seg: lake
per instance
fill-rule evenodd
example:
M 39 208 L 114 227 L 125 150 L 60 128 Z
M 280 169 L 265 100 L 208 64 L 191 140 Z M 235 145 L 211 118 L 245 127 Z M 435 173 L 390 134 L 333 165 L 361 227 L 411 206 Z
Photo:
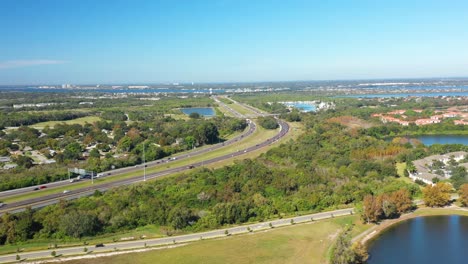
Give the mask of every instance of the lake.
M 420 136 L 414 137 L 423 143 L 424 145 L 429 146 L 435 144 L 461 144 L 468 145 L 468 136 L 466 135 L 422 135 L 424 136 Z
M 215 116 L 215 112 L 213 108 L 207 107 L 203 108 L 184 108 L 180 109 L 184 114 L 189 115 L 192 113 L 197 113 L 201 115 L 206 117 L 210 117 Z
M 456 264 L 467 263 L 466 251 L 468 248 L 468 216 L 461 216 L 453 215 L 451 216 L 436 216 L 420 217 L 401 222 L 391 227 L 369 245 L 370 258 L 368 264 L 419 263 L 430 264 Z

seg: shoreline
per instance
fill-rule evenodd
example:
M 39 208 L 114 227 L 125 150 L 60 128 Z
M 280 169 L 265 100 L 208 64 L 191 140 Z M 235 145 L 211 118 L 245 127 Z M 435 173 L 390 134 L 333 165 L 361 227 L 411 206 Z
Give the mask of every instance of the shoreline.
M 419 217 L 431 216 L 450 215 L 455 215 L 468 216 L 468 208 L 465 208 L 452 205 L 447 207 L 437 208 L 429 208 L 427 207 L 419 208 L 414 211 L 410 213 L 405 214 L 396 219 L 389 219 L 385 220 L 362 233 L 352 238 L 352 243 L 360 243 L 367 248 L 370 242 L 375 239 L 381 234 L 389 228 L 401 222 L 411 219 Z

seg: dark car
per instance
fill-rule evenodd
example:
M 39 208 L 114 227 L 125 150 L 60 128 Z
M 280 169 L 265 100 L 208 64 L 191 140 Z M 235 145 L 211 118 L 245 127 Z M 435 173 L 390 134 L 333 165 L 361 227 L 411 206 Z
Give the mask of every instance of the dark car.
M 34 191 L 39 190 L 39 187 L 36 187 L 33 189 Z
M 194 165 L 189 165 L 188 167 L 189 169 L 193 169 L 194 167 Z
M 96 249 L 98 247 L 104 247 L 104 244 L 102 243 L 97 244 L 95 245 Z

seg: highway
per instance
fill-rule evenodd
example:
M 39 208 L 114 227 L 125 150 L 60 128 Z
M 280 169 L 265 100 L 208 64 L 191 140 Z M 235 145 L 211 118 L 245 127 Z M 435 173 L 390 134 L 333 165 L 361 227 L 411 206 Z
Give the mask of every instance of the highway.
M 178 160 L 184 159 L 201 155 L 220 148 L 233 144 L 241 140 L 246 138 L 254 133 L 256 129 L 256 124 L 252 122 L 249 122 L 247 131 L 236 137 L 220 143 L 213 145 L 208 148 L 203 148 L 194 150 L 183 154 L 173 156 L 170 158 L 174 158 Z M 0 192 L 0 200 L 11 197 L 31 192 L 35 189 L 45 185 L 48 189 L 53 188 L 57 188 L 65 186 L 71 186 L 80 182 L 80 181 L 76 181 L 72 183 L 68 180 L 53 182 L 39 185 L 16 189 Z M 110 177 L 119 175 L 135 171 L 141 170 L 143 164 L 140 165 L 128 167 L 121 168 L 109 171 L 102 172 L 103 175 L 108 175 L 104 177 Z M 151 167 L 156 166 L 159 164 L 170 162 L 172 160 L 167 157 L 165 158 L 145 163 L 147 167 Z M 83 179 L 82 181 L 89 179 Z
M 38 208 L 56 203 L 62 199 L 69 200 L 91 195 L 97 190 L 102 192 L 115 187 L 137 183 L 143 181 L 143 176 L 135 176 L 135 177 L 123 179 L 101 184 L 90 185 L 89 187 L 72 190 L 66 193 L 57 193 L 46 195 L 39 197 L 7 204 L 0 208 L 0 215 L 6 212 L 14 213 L 22 211 L 27 207 Z M 249 152 L 254 151 L 271 144 L 286 135 L 289 131 L 289 125 L 284 121 L 276 119 L 280 126 L 280 130 L 278 134 L 267 140 L 254 146 L 221 156 L 191 164 L 194 168 L 218 162 L 227 159 L 239 156 Z M 235 138 L 214 146 L 183 154 L 175 157 L 177 159 L 183 159 L 191 157 L 195 155 L 202 155 L 215 149 L 220 148 L 227 144 L 232 144 L 251 134 L 256 130 L 256 124 L 250 121 L 248 131 L 241 135 Z M 152 179 L 189 170 L 191 169 L 187 166 L 181 166 L 154 173 L 147 174 L 145 179 Z M 32 192 L 39 186 L 31 186 L 33 187 L 24 188 L 0 193 L 0 200 L 6 197 L 10 197 L 26 193 Z M 129 167 L 111 171 L 111 175 L 116 175 L 142 169 L 138 166 L 136 167 Z M 75 184 L 68 181 L 59 182 L 47 184 L 47 186 L 51 186 L 56 188 L 69 185 Z M 160 160 L 147 163 L 147 166 L 155 165 L 164 162 L 171 162 L 167 160 Z
M 345 209 L 332 211 L 280 219 L 258 223 L 227 228 L 204 232 L 178 236 L 171 236 L 162 238 L 150 239 L 138 239 L 130 241 L 120 242 L 105 244 L 101 247 L 96 247 L 93 245 L 45 250 L 28 252 L 20 252 L 18 254 L 22 260 L 29 260 L 41 258 L 51 258 L 51 251 L 55 251 L 57 255 L 65 256 L 76 255 L 85 255 L 84 248 L 87 247 L 88 251 L 93 251 L 90 253 L 99 253 L 118 250 L 125 250 L 137 248 L 141 248 L 155 246 L 161 246 L 182 243 L 226 236 L 245 233 L 263 230 L 271 228 L 315 221 L 341 216 L 350 215 L 354 213 L 353 208 Z M 0 255 L 0 263 L 11 262 L 16 262 L 16 254 Z
M 236 137 L 220 143 L 210 146 L 210 147 L 193 150 L 183 154 L 171 156 L 171 158 L 174 158 L 178 160 L 189 158 L 201 155 L 212 151 L 238 142 L 246 138 L 254 133 L 256 129 L 256 123 L 249 121 L 248 124 L 248 130 Z M 79 180 L 72 183 L 69 180 L 62 180 L 64 181 L 59 181 L 16 189 L 0 192 L 0 200 L 35 191 L 35 189 L 45 185 L 48 189 L 74 185 L 79 183 Z M 140 170 L 142 169 L 142 164 L 136 166 L 126 167 L 107 171 L 100 173 L 108 177 L 116 176 L 122 174 Z M 246 118 L 241 114 L 234 110 L 222 102 L 213 95 L 213 99 L 219 104 L 230 112 L 235 116 L 241 118 Z M 145 163 L 148 168 L 172 161 L 166 157 L 165 158 Z M 235 103 L 240 104 L 238 102 L 231 100 Z M 242 104 L 242 106 L 247 107 L 247 106 Z M 87 180 L 88 179 L 84 179 L 80 181 Z

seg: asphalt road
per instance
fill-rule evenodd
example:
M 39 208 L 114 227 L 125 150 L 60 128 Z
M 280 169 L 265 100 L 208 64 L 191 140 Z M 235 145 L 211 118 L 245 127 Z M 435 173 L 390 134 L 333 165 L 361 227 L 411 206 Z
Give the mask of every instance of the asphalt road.
M 111 251 L 138 248 L 144 248 L 145 246 L 159 246 L 196 241 L 203 239 L 213 238 L 236 234 L 246 233 L 251 232 L 248 230 L 257 231 L 282 226 L 290 225 L 294 223 L 302 223 L 321 220 L 339 216 L 349 215 L 353 213 L 354 208 L 350 208 L 326 212 L 306 215 L 269 221 L 265 222 L 239 226 L 199 233 L 178 236 L 174 236 L 154 239 L 140 239 L 129 241 L 112 243 L 106 244 L 102 247 L 95 247 L 95 245 L 86 245 L 88 251 L 93 251 L 90 253 L 99 253 Z M 46 258 L 51 257 L 51 252 L 55 250 L 57 255 L 67 256 L 68 255 L 83 255 L 85 254 L 84 250 L 85 246 L 81 246 L 77 247 L 62 248 L 31 252 L 18 253 L 22 259 L 30 260 L 40 258 Z M 0 263 L 11 262 L 16 262 L 16 254 L 10 254 L 8 255 L 0 256 Z
M 97 190 L 102 192 L 115 187 L 137 183 L 144 180 L 140 175 L 135 177 L 129 178 L 101 184 L 92 185 L 88 187 L 69 191 L 68 193 L 57 193 L 21 201 L 10 203 L 3 206 L 0 211 L 0 215 L 6 212 L 14 213 L 24 211 L 26 207 L 30 207 L 34 209 L 42 207 L 56 203 L 62 199 L 69 200 L 91 195 Z M 217 162 L 242 155 L 249 152 L 257 150 L 275 142 L 289 132 L 289 126 L 284 120 L 276 119 L 280 126 L 280 132 L 273 137 L 257 145 L 228 154 L 214 158 L 191 164 L 194 168 Z M 186 166 L 181 166 L 155 173 L 147 174 L 145 179 L 152 179 L 184 171 L 191 169 Z M 209 152 L 215 149 L 223 147 L 222 143 L 215 146 L 176 156 L 176 159 L 182 159 L 204 154 Z M 224 145 L 234 143 L 251 134 L 255 131 L 256 127 L 255 123 L 249 121 L 249 130 L 242 135 L 230 140 L 224 142 Z M 112 175 L 138 170 L 142 168 L 137 166 L 124 168 L 112 171 Z M 68 181 L 63 181 L 54 183 L 56 188 L 73 184 Z M 20 189 L 23 193 L 34 192 L 35 186 L 31 187 Z M 155 165 L 162 162 L 169 162 L 167 159 L 165 160 L 160 160 L 147 163 L 147 166 Z M 11 191 L 7 195 L 2 197 L 12 196 Z M 19 195 L 17 193 L 13 195 Z
M 177 160 L 184 159 L 197 156 L 223 147 L 229 145 L 239 142 L 241 140 L 246 138 L 254 133 L 256 129 L 256 124 L 249 121 L 248 125 L 249 127 L 247 131 L 236 137 L 218 144 L 213 145 L 210 147 L 191 151 L 184 154 L 171 156 L 171 158 L 176 158 Z M 68 180 L 54 182 L 22 188 L 0 192 L 0 200 L 11 197 L 24 194 L 35 191 L 34 189 L 40 188 L 42 186 L 47 186 L 48 189 L 54 188 L 58 188 L 66 186 L 72 186 L 73 184 L 77 184 L 82 181 L 90 181 L 90 179 L 82 179 L 82 180 L 73 182 L 73 183 Z M 129 167 L 121 168 L 103 172 L 101 174 L 106 175 L 103 177 L 110 177 L 134 171 L 142 170 L 142 164 L 133 167 Z M 241 114 L 234 110 L 219 100 L 217 97 L 213 96 L 214 100 L 229 111 L 235 116 L 241 118 L 246 118 Z M 145 163 L 147 167 L 152 167 L 164 163 L 168 162 L 168 157 L 165 158 Z M 231 99 L 234 103 L 241 104 L 236 102 Z
M 152 167 L 164 163 L 171 162 L 172 157 L 178 160 L 184 159 L 201 155 L 226 146 L 236 143 L 245 138 L 253 134 L 256 129 L 256 124 L 252 122 L 249 122 L 249 126 L 247 131 L 236 137 L 220 143 L 210 146 L 212 147 L 198 149 L 179 155 L 175 155 L 168 158 L 161 159 L 145 163 L 147 167 Z M 39 188 L 42 186 L 47 186 L 47 189 L 56 188 L 67 186 L 71 186 L 80 182 L 85 181 L 92 181 L 89 179 L 82 179 L 82 180 L 73 182 L 73 183 L 68 180 L 61 181 L 44 184 L 22 188 L 0 192 L 0 200 L 11 197 L 24 194 L 36 191 L 33 189 Z M 128 167 L 103 172 L 101 173 L 107 176 L 103 177 L 110 177 L 141 170 L 143 165 L 141 163 L 140 165 Z

